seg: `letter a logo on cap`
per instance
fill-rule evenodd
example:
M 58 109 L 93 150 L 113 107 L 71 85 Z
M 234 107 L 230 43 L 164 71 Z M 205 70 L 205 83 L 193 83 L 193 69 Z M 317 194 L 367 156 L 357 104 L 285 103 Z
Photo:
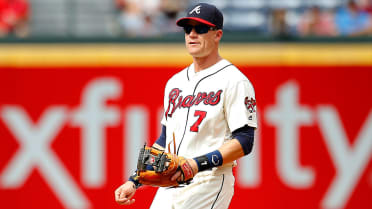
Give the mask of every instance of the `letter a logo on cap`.
M 190 16 L 193 12 L 197 12 L 195 13 L 200 14 L 200 9 L 201 5 L 196 6 L 193 10 L 192 10 L 189 12 Z

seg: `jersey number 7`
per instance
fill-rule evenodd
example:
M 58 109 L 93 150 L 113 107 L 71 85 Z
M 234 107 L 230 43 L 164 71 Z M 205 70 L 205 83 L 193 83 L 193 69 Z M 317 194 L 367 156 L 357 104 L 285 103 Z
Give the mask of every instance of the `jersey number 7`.
M 195 117 L 199 117 L 198 118 L 194 124 L 190 127 L 190 131 L 194 132 L 198 132 L 199 130 L 199 126 L 206 116 L 207 114 L 207 112 L 203 111 L 196 110 L 194 114 Z

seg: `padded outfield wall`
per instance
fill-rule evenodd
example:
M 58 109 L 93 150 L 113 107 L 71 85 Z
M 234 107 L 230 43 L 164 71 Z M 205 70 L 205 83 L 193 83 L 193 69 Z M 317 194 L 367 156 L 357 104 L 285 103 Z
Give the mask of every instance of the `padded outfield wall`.
M 168 79 L 191 62 L 191 58 L 186 52 L 182 43 L 110 44 L 0 44 L 0 194 L 1 208 L 122 208 L 114 202 L 114 190 L 125 180 L 136 165 L 137 151 L 145 142 L 153 143 L 159 135 L 164 87 Z M 231 61 L 248 77 L 255 87 L 259 122 L 253 153 L 239 161 L 234 171 L 236 175 L 235 195 L 229 208 L 338 209 L 365 209 L 372 208 L 372 114 L 372 44 L 366 43 L 340 44 L 258 43 L 228 43 L 221 45 L 221 55 Z M 141 187 L 135 195 L 136 203 L 129 208 L 148 208 L 157 189 L 149 187 Z

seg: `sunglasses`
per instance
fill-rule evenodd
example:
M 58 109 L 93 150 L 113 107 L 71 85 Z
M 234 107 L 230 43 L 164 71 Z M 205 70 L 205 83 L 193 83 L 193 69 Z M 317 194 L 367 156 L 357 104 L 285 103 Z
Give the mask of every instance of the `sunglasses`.
M 190 34 L 193 28 L 195 29 L 196 33 L 201 34 L 209 33 L 207 32 L 210 30 L 219 30 L 215 27 L 211 27 L 206 25 L 198 25 L 194 26 L 190 25 L 186 25 L 183 27 L 186 34 Z

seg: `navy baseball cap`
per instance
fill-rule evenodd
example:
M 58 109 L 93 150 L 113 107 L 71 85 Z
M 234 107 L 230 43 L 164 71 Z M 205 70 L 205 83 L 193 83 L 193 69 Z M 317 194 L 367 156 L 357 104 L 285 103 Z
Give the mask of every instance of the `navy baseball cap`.
M 207 25 L 221 29 L 223 28 L 223 16 L 220 10 L 219 10 L 213 5 L 208 4 L 204 3 L 200 3 L 190 8 L 187 12 L 187 13 L 186 17 L 180 18 L 176 23 L 178 26 L 183 27 L 185 26 L 188 20 L 194 20 Z

